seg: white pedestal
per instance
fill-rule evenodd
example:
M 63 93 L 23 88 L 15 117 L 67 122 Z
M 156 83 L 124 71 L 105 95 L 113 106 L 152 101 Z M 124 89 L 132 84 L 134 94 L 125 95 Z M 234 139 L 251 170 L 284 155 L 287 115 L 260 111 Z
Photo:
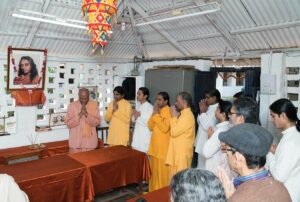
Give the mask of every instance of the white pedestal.
M 35 132 L 36 121 L 37 107 L 35 106 L 29 106 L 27 107 L 16 107 L 16 118 L 17 130 L 16 132 L 18 136 L 28 136 L 33 135 L 37 132 Z

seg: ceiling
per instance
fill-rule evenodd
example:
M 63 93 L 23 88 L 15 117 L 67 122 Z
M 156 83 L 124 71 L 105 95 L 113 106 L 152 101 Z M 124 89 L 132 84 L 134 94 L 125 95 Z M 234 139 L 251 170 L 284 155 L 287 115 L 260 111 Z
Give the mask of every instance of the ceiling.
M 6 52 L 8 46 L 41 49 L 47 48 L 49 55 L 65 57 L 93 57 L 101 59 L 115 60 L 119 59 L 132 60 L 134 56 L 149 58 L 173 58 L 190 57 L 227 58 L 256 57 L 263 52 L 274 51 L 300 51 L 300 0 L 220 0 L 216 1 L 221 5 L 221 11 L 206 15 L 202 15 L 148 25 L 140 26 L 134 26 L 139 23 L 168 17 L 173 10 L 193 7 L 215 1 L 203 0 L 118 0 L 118 20 L 127 22 L 125 31 L 121 30 L 119 22 L 113 25 L 113 32 L 102 55 L 99 47 L 94 53 L 90 40 L 90 36 L 82 29 L 71 28 L 52 24 L 20 19 L 11 16 L 11 12 L 23 9 L 42 12 L 64 18 L 81 20 L 81 0 L 0 0 L 0 13 L 0 52 Z M 196 12 L 201 8 L 193 8 L 190 12 Z

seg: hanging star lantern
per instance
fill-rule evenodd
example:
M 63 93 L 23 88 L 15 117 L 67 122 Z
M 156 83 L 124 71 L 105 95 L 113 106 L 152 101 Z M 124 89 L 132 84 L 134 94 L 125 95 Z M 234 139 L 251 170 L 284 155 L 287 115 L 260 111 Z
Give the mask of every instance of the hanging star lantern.
M 103 49 L 107 43 L 107 39 L 110 33 L 111 27 L 111 20 L 113 15 L 116 14 L 117 10 L 117 0 L 83 0 L 82 3 L 82 11 L 84 16 L 88 15 L 87 16 L 88 22 L 88 29 L 89 31 L 92 35 L 92 43 L 94 47 L 98 43 L 101 47 L 103 52 Z

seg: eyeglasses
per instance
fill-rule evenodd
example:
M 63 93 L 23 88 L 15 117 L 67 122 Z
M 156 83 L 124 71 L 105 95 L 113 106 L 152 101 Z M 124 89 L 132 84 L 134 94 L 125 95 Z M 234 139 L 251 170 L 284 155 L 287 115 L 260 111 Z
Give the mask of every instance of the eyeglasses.
M 235 113 L 230 111 L 229 110 L 228 115 L 231 115 L 236 114 L 238 116 L 242 114 L 238 113 Z
M 230 151 L 234 154 L 236 151 L 237 153 L 237 150 L 233 148 L 221 148 L 221 151 L 224 153 L 226 153 Z

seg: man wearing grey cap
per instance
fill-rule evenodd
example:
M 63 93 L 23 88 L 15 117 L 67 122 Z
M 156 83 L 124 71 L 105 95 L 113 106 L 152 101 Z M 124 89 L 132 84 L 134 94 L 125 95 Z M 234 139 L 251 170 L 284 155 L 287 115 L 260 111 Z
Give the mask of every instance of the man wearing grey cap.
M 273 141 L 273 135 L 265 129 L 255 124 L 245 123 L 233 127 L 227 131 L 219 134 L 219 138 L 224 144 L 222 151 L 226 152 L 230 168 L 240 175 L 231 182 L 224 171 L 220 170 L 217 171 L 217 175 L 220 179 L 222 183 L 229 202 L 241 201 L 246 202 L 260 201 L 261 202 L 287 202 L 291 201 L 290 195 L 284 185 L 270 176 L 268 172 L 264 167 L 266 160 L 266 156 L 270 148 Z

